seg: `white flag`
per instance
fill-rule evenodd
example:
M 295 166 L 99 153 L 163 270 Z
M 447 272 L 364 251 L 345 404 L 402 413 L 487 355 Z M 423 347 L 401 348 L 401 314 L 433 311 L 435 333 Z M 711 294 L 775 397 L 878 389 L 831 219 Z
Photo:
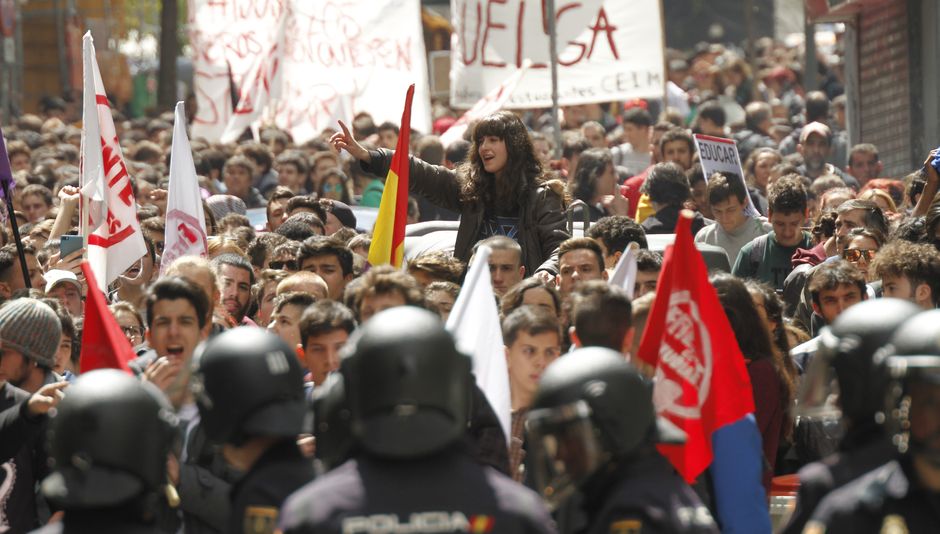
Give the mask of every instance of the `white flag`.
M 237 104 L 221 136 L 220 143 L 233 143 L 237 141 L 246 128 L 250 126 L 257 141 L 260 127 L 260 121 L 266 109 L 281 96 L 281 79 L 286 22 L 287 18 L 286 13 L 281 19 L 277 33 L 267 53 L 257 55 L 256 59 L 242 81 Z
M 637 252 L 638 246 L 636 242 L 631 242 L 627 246 L 620 257 L 616 266 L 613 272 L 609 278 L 609 284 L 620 286 L 626 291 L 628 298 L 634 299 L 634 290 L 637 271 Z
M 500 322 L 490 276 L 488 261 L 492 249 L 485 245 L 478 248 L 463 285 L 445 327 L 454 335 L 458 349 L 472 357 L 473 369 L 477 383 L 496 414 L 507 440 L 511 438 L 511 401 L 508 368 L 506 360 Z
M 95 230 L 104 222 L 107 214 L 107 204 L 102 155 L 101 133 L 99 126 L 99 110 L 96 87 L 103 87 L 95 56 L 95 50 L 92 38 L 89 31 L 83 38 L 83 125 L 81 139 L 81 172 L 80 176 L 81 192 L 84 199 L 82 214 L 84 219 L 81 226 L 83 235 Z
M 85 75 L 84 96 L 82 192 L 89 217 L 83 221 L 87 235 L 87 258 L 102 291 L 106 293 L 109 285 L 148 252 L 137 218 L 136 201 L 113 121 L 109 105 L 95 57 L 92 37 L 89 31 L 83 38 L 83 71 Z M 91 112 L 91 102 L 94 102 L 96 112 Z
M 200 189 L 194 164 L 189 140 L 186 131 L 186 120 L 183 102 L 178 102 L 175 111 L 175 119 L 170 162 L 168 197 L 165 230 L 165 246 L 161 264 L 161 273 L 178 257 L 189 255 L 205 257 L 207 253 L 207 235 Z
M 473 122 L 502 109 L 511 96 L 519 82 L 532 64 L 532 60 L 526 59 L 518 69 L 498 86 L 480 100 L 470 109 L 466 112 L 447 130 L 440 137 L 441 142 L 445 148 L 455 141 L 461 139 L 469 126 Z

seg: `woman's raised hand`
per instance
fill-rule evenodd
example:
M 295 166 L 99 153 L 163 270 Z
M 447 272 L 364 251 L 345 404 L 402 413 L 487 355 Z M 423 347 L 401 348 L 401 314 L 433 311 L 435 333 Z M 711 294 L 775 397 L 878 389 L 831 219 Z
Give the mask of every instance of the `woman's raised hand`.
M 329 142 L 338 153 L 345 149 L 351 155 L 355 158 L 361 161 L 368 161 L 370 158 L 368 151 L 356 141 L 342 120 L 338 121 L 342 131 L 332 135 Z

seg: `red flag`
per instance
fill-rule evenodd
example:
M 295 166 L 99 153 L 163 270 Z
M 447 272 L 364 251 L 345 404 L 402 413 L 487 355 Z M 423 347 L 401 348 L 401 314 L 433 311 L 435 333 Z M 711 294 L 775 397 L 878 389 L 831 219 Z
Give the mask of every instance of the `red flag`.
M 687 482 L 691 482 L 710 465 L 712 458 L 711 435 L 718 428 L 737 421 L 754 410 L 753 395 L 743 356 L 714 288 L 709 282 L 705 263 L 693 242 L 688 213 L 684 211 L 677 224 L 675 244 L 667 248 L 655 298 L 637 355 L 639 359 L 655 368 L 654 400 L 659 414 L 665 416 L 688 434 L 684 445 L 660 445 L 659 449 L 670 461 Z
M 104 295 L 98 288 L 96 280 L 88 262 L 82 262 L 82 270 L 86 280 L 87 289 L 80 361 L 80 369 L 82 373 L 101 368 L 110 368 L 119 369 L 131 374 L 128 362 L 136 357 L 132 347 L 108 307 Z

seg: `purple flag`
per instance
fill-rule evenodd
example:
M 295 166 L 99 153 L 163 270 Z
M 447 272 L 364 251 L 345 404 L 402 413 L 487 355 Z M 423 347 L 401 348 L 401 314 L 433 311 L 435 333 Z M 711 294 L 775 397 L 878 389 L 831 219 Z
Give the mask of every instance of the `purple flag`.
M 6 183 L 11 194 L 12 194 L 15 183 L 13 179 L 12 171 L 5 143 L 2 132 L 0 128 L 0 199 L 5 199 L 2 184 Z

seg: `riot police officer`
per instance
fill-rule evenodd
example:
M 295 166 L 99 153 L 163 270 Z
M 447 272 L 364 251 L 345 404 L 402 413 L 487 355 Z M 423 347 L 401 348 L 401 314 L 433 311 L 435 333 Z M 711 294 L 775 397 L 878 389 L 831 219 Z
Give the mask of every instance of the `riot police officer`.
M 53 505 L 65 511 L 64 520 L 36 531 L 42 533 L 126 533 L 131 534 L 160 532 L 154 523 L 159 501 L 167 494 L 167 458 L 176 437 L 176 420 L 172 405 L 157 388 L 118 370 L 97 370 L 82 375 L 70 387 L 49 427 L 48 444 L 55 471 L 42 482 L 41 490 Z
M 804 533 L 901 533 L 940 532 L 940 309 L 922 312 L 905 322 L 895 333 L 890 343 L 878 357 L 890 379 L 887 387 L 883 412 L 887 418 L 888 432 L 897 451 L 887 463 L 864 474 L 824 498 L 804 529 Z
M 202 351 L 196 356 L 198 369 L 194 377 L 194 393 L 204 431 L 210 440 L 222 444 L 222 452 L 226 462 L 246 474 L 233 485 L 231 492 L 232 510 L 227 531 L 234 533 L 271 533 L 276 528 L 278 509 L 289 494 L 314 478 L 313 463 L 302 456 L 297 444 L 298 436 L 302 433 L 306 410 L 302 370 L 293 350 L 278 336 L 256 327 L 240 327 L 225 332 L 207 342 Z
M 577 350 L 553 362 L 543 374 L 527 419 L 529 438 L 532 445 L 536 484 L 549 504 L 558 506 L 579 493 L 588 524 L 583 532 L 596 533 L 669 532 L 677 533 L 718 531 L 710 513 L 690 487 L 675 472 L 671 465 L 654 449 L 657 441 L 680 442 L 685 439 L 684 433 L 656 415 L 652 401 L 652 385 L 617 352 L 601 347 L 590 347 Z
M 841 418 L 844 432 L 836 453 L 804 467 L 799 471 L 800 485 L 796 509 L 784 532 L 796 534 L 801 531 L 823 497 L 830 492 L 887 461 L 893 455 L 893 449 L 882 423 L 884 397 L 887 380 L 883 366 L 873 365 L 874 353 L 889 342 L 896 329 L 921 311 L 920 307 L 901 299 L 883 298 L 864 301 L 846 310 L 820 334 L 820 346 L 805 376 L 798 409 L 804 421 L 822 418 L 837 420 Z M 834 383 L 838 386 L 837 404 L 830 386 Z
M 471 359 L 460 353 L 436 314 L 413 307 L 396 307 L 373 316 L 349 342 L 340 367 L 349 415 L 349 425 L 355 444 L 347 453 L 353 457 L 292 495 L 282 508 L 280 527 L 285 534 L 312 532 L 554 532 L 546 509 L 534 492 L 516 484 L 507 476 L 475 461 L 464 440 L 471 403 Z

